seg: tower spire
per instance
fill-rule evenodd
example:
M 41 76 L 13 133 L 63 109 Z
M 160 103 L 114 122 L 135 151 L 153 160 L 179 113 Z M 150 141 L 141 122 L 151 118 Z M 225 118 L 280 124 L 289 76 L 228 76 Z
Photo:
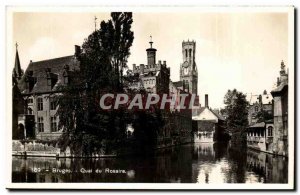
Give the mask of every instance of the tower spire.
M 96 25 L 97 27 L 97 19 L 98 19 L 95 15 L 94 18 L 95 28 L 95 32 L 97 30 Z
M 15 63 L 13 71 L 13 75 L 16 79 L 20 80 L 22 76 L 23 73 L 22 72 L 20 62 L 18 51 L 18 44 L 16 41 L 15 47 L 16 45 L 16 50 Z

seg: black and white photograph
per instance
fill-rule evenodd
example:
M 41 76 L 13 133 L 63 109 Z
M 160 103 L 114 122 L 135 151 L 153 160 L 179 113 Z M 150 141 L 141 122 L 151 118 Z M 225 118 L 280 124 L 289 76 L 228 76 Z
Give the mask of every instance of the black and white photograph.
M 217 7 L 112 7 L 21 7 L 8 6 L 6 14 L 6 58 L 7 111 L 9 127 L 7 132 L 9 183 L 6 188 L 15 189 L 181 189 L 191 190 L 244 189 L 250 190 L 265 189 L 293 190 L 295 186 L 295 112 L 294 12 L 294 6 L 262 7 Z

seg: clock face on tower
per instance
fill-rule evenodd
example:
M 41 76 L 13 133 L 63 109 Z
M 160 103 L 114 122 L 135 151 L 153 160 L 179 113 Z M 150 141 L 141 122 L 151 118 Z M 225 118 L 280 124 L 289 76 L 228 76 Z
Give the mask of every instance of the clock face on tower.
M 188 72 L 188 67 L 187 67 L 185 68 L 184 69 L 184 75 L 187 75 L 189 71 Z
M 189 68 L 189 64 L 186 60 L 183 64 L 183 74 L 186 75 L 189 73 L 188 66 Z

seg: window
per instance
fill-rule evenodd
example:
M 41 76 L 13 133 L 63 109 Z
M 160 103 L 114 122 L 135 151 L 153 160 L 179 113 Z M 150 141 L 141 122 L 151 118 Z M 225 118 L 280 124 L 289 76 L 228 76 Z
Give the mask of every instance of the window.
M 33 110 L 30 108 L 28 108 L 28 115 L 32 115 L 33 114 Z
M 43 117 L 38 117 L 38 124 L 37 122 L 38 126 L 38 131 L 40 132 L 44 132 L 44 128 Z
M 191 57 L 192 49 L 189 49 L 189 57 Z
M 268 128 L 268 136 L 271 137 L 273 136 L 273 128 L 274 127 L 270 126 Z
M 57 105 L 55 99 L 54 98 L 50 98 L 50 110 L 56 110 Z
M 57 130 L 57 126 L 56 117 L 52 117 L 50 118 L 51 124 L 51 132 L 56 132 Z
M 52 84 L 51 79 L 52 78 L 48 78 L 47 81 L 47 85 L 50 86 L 51 86 L 51 82 Z
M 68 76 L 64 76 L 64 84 L 68 84 Z
M 38 111 L 44 110 L 43 109 L 43 98 L 39 98 L 37 99 L 38 107 Z
M 186 57 L 187 59 L 188 55 L 188 51 L 189 50 L 185 49 Z
M 31 98 L 30 97 L 27 101 L 27 103 L 33 103 L 33 99 Z
M 255 106 L 255 112 L 258 112 L 259 108 L 258 110 L 258 106 Z

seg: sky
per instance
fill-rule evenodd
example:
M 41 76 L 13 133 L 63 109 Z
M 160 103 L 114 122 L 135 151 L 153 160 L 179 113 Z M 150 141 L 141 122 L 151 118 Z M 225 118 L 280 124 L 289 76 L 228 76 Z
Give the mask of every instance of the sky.
M 144 12 L 133 13 L 133 22 L 134 40 L 127 66 L 132 69 L 132 64 L 147 64 L 146 50 L 149 46 L 150 34 L 154 43 L 153 47 L 157 49 L 156 60 L 167 60 L 167 66 L 171 68 L 171 81 L 178 81 L 180 64 L 182 63 L 182 41 L 192 40 L 196 41 L 196 62 L 198 70 L 198 93 L 200 97 L 200 103 L 204 106 L 204 95 L 209 94 L 209 106 L 213 108 L 223 107 L 223 99 L 228 89 L 236 89 L 245 93 L 260 94 L 266 89 L 270 93 L 279 74 L 281 59 L 288 66 L 288 15 L 284 13 L 254 13 L 250 12 L 222 13 L 177 12 L 167 13 L 156 12 L 154 13 Z M 84 13 L 28 12 L 15 12 L 13 16 L 13 32 L 12 41 L 18 43 L 18 48 L 22 69 L 26 70 L 30 60 L 37 61 L 70 55 L 74 55 L 74 45 L 82 45 L 83 41 L 95 28 L 94 16 L 98 17 L 96 23 L 98 29 L 100 21 L 110 19 L 110 13 Z M 9 49 L 14 59 L 15 47 Z

